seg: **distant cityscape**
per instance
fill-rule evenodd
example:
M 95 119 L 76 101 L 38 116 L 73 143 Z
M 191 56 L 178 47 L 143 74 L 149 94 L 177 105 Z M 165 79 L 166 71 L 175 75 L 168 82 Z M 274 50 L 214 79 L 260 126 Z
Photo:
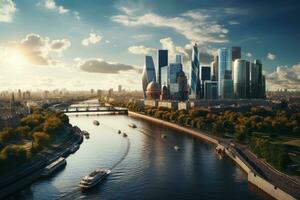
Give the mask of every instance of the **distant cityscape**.
M 159 49 L 157 52 L 157 67 L 155 67 L 152 56 L 145 56 L 145 63 L 142 76 L 142 83 L 144 98 L 148 100 L 173 100 L 178 101 L 195 100 L 204 99 L 209 100 L 244 99 L 265 99 L 266 95 L 266 90 L 265 77 L 262 73 L 263 66 L 261 61 L 257 59 L 252 62 L 241 58 L 241 47 L 223 48 L 218 49 L 218 55 L 215 56 L 213 61 L 210 66 L 205 65 L 201 65 L 200 48 L 195 44 L 192 49 L 192 58 L 190 62 L 190 73 L 188 77 L 183 70 L 182 55 L 178 54 L 173 62 L 168 62 L 168 50 Z

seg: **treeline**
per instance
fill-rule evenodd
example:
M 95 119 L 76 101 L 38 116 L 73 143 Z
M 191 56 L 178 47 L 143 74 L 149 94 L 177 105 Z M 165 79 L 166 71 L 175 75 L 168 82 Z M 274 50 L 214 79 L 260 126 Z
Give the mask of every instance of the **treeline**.
M 57 135 L 61 133 L 64 128 L 69 122 L 68 116 L 64 114 L 49 110 L 38 108 L 33 108 L 31 114 L 28 115 L 21 119 L 20 125 L 16 129 L 11 128 L 7 128 L 3 129 L 0 133 L 0 170 L 2 171 L 8 168 L 10 168 L 31 159 L 33 155 L 40 151 L 44 148 L 48 146 L 55 139 Z
M 210 110 L 200 109 L 190 109 L 189 111 L 183 110 L 173 110 L 162 107 L 157 108 L 153 107 L 141 106 L 131 102 L 126 105 L 129 110 L 137 112 L 185 126 L 207 131 L 211 134 L 222 137 L 231 137 L 242 143 L 248 144 L 250 149 L 258 156 L 264 158 L 275 167 L 281 169 L 285 167 L 290 161 L 289 157 L 284 146 L 282 144 L 271 142 L 271 139 L 281 135 L 287 135 L 295 137 L 300 137 L 300 113 L 290 113 L 280 110 L 271 110 L 259 107 L 254 107 L 248 112 L 240 113 L 242 112 L 231 112 L 227 111 L 223 113 L 215 114 L 208 111 Z M 271 138 L 264 138 L 262 136 L 268 136 Z

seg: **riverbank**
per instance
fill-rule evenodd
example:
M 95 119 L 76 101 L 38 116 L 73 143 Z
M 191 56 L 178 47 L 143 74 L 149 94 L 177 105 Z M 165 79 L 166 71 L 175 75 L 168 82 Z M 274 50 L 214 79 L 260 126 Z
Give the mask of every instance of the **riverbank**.
M 221 149 L 243 169 L 247 173 L 248 177 L 248 181 L 262 190 L 271 196 L 276 199 L 285 200 L 292 200 L 300 198 L 300 184 L 287 176 L 279 173 L 262 162 L 251 153 L 245 146 L 239 145 L 234 145 L 234 147 L 230 145 L 230 141 L 222 138 L 215 137 L 193 129 L 185 127 L 180 126 L 176 124 L 148 116 L 133 112 L 129 112 L 129 116 L 144 119 L 148 121 L 175 129 L 191 135 L 217 145 L 219 149 Z
M 0 199 L 2 199 L 9 196 L 25 187 L 35 181 L 39 178 L 44 168 L 50 163 L 54 160 L 61 156 L 65 157 L 69 155 L 67 149 L 71 147 L 75 144 L 79 144 L 83 141 L 83 137 L 79 128 L 77 127 L 72 127 L 71 125 L 65 128 L 70 132 L 69 137 L 62 139 L 59 144 L 51 145 L 42 151 L 37 154 L 32 160 L 23 164 L 17 168 L 5 174 L 0 176 Z

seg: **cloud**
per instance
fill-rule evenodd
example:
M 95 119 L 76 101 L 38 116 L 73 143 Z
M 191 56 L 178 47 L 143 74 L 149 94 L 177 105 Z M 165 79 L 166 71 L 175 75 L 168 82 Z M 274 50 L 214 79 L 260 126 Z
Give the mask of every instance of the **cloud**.
M 74 11 L 73 13 L 75 17 L 75 19 L 80 20 L 81 19 L 80 14 L 78 11 Z
M 283 88 L 295 90 L 300 90 L 300 63 L 298 64 L 291 66 L 293 67 L 283 66 L 278 66 L 275 71 L 267 75 L 266 76 L 267 85 L 269 89 L 274 90 L 281 88 Z
M 152 38 L 153 37 L 152 34 L 141 34 L 137 35 L 134 35 L 130 37 L 137 40 L 144 40 L 142 41 L 147 40 L 148 40 Z
M 56 40 L 51 41 L 48 37 L 42 37 L 39 35 L 34 33 L 30 33 L 23 39 L 21 41 L 17 46 L 22 52 L 30 63 L 38 65 L 52 65 L 57 64 L 58 61 L 55 61 L 55 60 L 51 58 L 50 54 L 54 52 L 58 52 L 60 53 L 65 50 L 71 46 L 71 42 L 70 41 L 66 39 Z
M 193 41 L 197 41 L 200 45 L 208 42 L 217 43 L 223 43 L 228 42 L 228 38 L 224 37 L 230 31 L 222 25 L 218 23 L 216 17 L 207 11 L 203 10 L 191 10 L 182 14 L 178 17 L 169 17 L 161 16 L 157 14 L 150 12 L 140 16 L 136 15 L 132 12 L 124 11 L 124 8 L 120 9 L 123 14 L 110 17 L 112 21 L 116 22 L 124 26 L 131 27 L 145 26 L 154 27 L 163 27 L 170 28 L 182 35 L 187 39 Z
M 132 70 L 139 71 L 141 70 L 139 68 L 135 66 L 118 63 L 113 63 L 105 61 L 101 59 L 93 58 L 95 59 L 91 58 L 90 59 L 82 60 L 77 64 L 77 68 L 78 68 L 83 71 L 93 73 L 113 74 L 117 74 L 122 71 L 128 71 Z
M 88 38 L 83 39 L 82 41 L 82 45 L 86 46 L 93 45 L 101 41 L 102 39 L 103 38 L 99 35 L 94 33 L 90 33 Z
M 131 46 L 128 48 L 129 52 L 133 53 L 134 54 L 139 54 L 148 55 L 153 53 L 157 50 L 154 48 L 149 48 L 142 45 L 138 45 L 140 46 Z
M 234 20 L 227 22 L 231 25 L 237 25 L 241 23 L 237 21 L 232 21 Z
M 276 57 L 277 56 L 271 53 L 269 53 L 268 52 L 267 57 L 269 60 L 274 60 Z
M 62 6 L 58 6 L 55 1 L 56 0 L 45 0 L 44 5 L 45 8 L 52 10 L 54 10 L 61 14 L 64 14 L 69 12 L 70 11 Z
M 16 11 L 15 3 L 11 0 L 1 0 L 0 3 L 0 22 L 3 22 L 8 23 L 12 21 L 13 15 Z
M 246 52 L 246 56 L 250 58 L 252 57 L 252 53 L 248 52 L 247 54 Z

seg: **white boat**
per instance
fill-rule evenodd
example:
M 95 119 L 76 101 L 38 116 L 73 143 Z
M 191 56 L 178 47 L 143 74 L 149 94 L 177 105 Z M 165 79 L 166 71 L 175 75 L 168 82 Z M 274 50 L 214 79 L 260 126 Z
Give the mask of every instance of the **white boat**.
M 99 126 L 100 124 L 98 120 L 94 120 L 93 123 L 94 125 Z
M 180 147 L 177 145 L 175 145 L 174 148 L 177 152 L 178 151 L 180 150 Z
M 78 150 L 80 146 L 79 145 L 75 145 L 71 147 L 69 151 L 70 153 L 74 153 Z
M 65 158 L 61 157 L 59 158 L 53 162 L 51 163 L 47 166 L 45 168 L 41 175 L 44 176 L 49 176 L 57 170 L 66 165 L 66 161 Z
M 137 128 L 137 127 L 134 123 L 130 123 L 132 124 L 129 124 L 129 127 L 133 128 Z
M 93 187 L 99 183 L 101 181 L 108 175 L 111 173 L 111 170 L 107 169 L 97 169 L 88 175 L 82 178 L 82 179 L 79 184 L 79 187 L 83 189 L 88 189 Z

